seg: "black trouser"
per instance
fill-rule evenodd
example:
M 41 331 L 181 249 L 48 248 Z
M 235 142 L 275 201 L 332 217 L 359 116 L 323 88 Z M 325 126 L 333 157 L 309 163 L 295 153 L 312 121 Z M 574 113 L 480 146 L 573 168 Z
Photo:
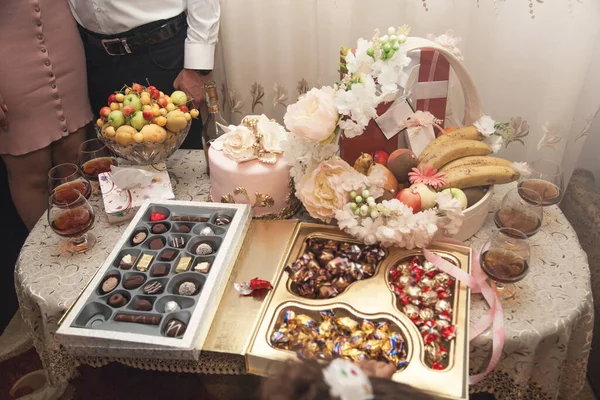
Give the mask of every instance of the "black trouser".
M 88 43 L 86 35 L 82 35 L 86 56 L 89 97 L 94 114 L 97 119 L 100 108 L 107 105 L 108 96 L 126 85 L 130 86 L 135 82 L 145 86 L 152 85 L 169 95 L 174 90 L 173 83 L 179 72 L 183 69 L 184 61 L 184 44 L 187 33 L 185 28 L 174 37 L 155 45 L 150 45 L 130 54 L 119 56 L 111 56 L 102 48 L 94 44 Z M 202 124 L 201 118 L 193 121 L 190 131 L 181 148 L 198 149 L 202 148 L 201 140 Z M 150 29 L 153 24 L 160 25 L 160 21 L 136 29 Z

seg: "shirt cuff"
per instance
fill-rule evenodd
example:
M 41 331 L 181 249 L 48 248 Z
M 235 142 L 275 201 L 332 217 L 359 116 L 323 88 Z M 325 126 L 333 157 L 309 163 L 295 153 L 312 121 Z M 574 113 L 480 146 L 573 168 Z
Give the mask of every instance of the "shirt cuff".
M 184 50 L 184 69 L 203 70 L 213 70 L 214 66 L 214 60 L 215 44 L 192 43 L 186 39 Z

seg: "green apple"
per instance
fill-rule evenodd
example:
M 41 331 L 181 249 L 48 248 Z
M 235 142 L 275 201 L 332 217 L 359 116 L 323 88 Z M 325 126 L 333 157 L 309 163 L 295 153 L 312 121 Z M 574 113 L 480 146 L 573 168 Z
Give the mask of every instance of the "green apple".
M 171 95 L 171 99 L 172 99 L 174 104 L 178 106 L 186 104 L 188 99 L 187 98 L 186 94 L 182 91 L 176 90 L 178 91 L 174 91 Z
M 140 132 L 142 128 L 149 123 L 149 121 L 145 119 L 144 119 L 142 111 L 136 111 L 134 115 L 131 117 L 130 121 L 130 125 L 134 128 Z
M 436 193 L 426 185 L 422 183 L 411 185 L 410 189 L 414 189 L 420 195 L 421 201 L 421 210 L 433 208 L 436 204 Z
M 129 94 L 125 96 L 123 103 L 124 106 L 131 106 L 136 110 L 134 111 L 138 111 L 142 110 L 142 104 L 140 98 L 135 94 Z
M 123 113 L 119 110 L 114 110 L 116 111 L 111 111 L 107 118 L 110 125 L 116 129 L 124 124 L 125 120 Z
M 461 204 L 461 209 L 464 210 L 467 208 L 468 202 L 466 194 L 460 189 L 456 188 L 450 188 L 443 190 L 442 193 L 449 193 L 453 198 L 458 199 Z

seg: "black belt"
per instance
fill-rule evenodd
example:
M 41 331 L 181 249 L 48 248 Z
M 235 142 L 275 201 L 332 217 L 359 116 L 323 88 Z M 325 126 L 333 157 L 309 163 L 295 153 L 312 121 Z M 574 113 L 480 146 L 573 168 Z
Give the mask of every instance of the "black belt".
M 163 42 L 174 37 L 187 27 L 185 12 L 175 17 L 165 20 L 155 22 L 141 26 L 120 34 L 112 35 L 105 35 L 96 33 L 79 26 L 85 41 L 91 44 L 104 49 L 106 53 L 112 56 L 119 56 L 133 53 L 145 47 Z

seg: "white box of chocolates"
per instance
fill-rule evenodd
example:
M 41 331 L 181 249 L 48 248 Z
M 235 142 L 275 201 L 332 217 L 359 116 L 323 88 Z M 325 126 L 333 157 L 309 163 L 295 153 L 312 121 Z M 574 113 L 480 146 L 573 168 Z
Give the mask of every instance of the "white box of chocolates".
M 249 205 L 173 201 L 145 202 L 111 253 L 63 319 L 57 333 L 58 340 L 73 354 L 90 356 L 119 357 L 122 349 L 136 349 L 137 356 L 184 359 L 196 358 L 207 334 L 251 220 Z

